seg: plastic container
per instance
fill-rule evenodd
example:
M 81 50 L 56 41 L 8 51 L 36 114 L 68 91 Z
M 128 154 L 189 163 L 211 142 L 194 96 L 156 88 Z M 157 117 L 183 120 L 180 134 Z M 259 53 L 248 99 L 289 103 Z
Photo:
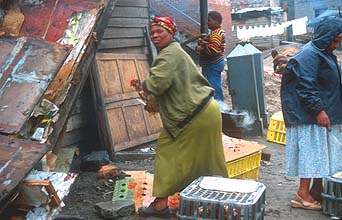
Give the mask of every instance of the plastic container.
M 243 180 L 233 180 L 236 181 L 243 181 L 239 183 L 247 184 L 252 182 L 257 184 L 256 190 L 248 193 L 222 191 L 218 190 L 201 188 L 200 184 L 204 177 L 200 177 L 184 189 L 180 194 L 180 201 L 178 213 L 177 215 L 178 219 L 193 220 L 264 220 L 265 202 L 265 185 L 259 182 Z
M 322 204 L 323 212 L 326 215 L 337 217 L 342 217 L 342 179 L 340 178 L 339 178 L 328 177 L 324 179 L 324 183 L 323 192 L 322 194 L 323 200 Z
M 285 145 L 286 143 L 286 129 L 285 124 L 283 118 L 282 112 L 280 111 L 276 113 L 271 117 L 268 129 L 267 136 L 267 141 L 272 142 L 273 142 Z
M 258 177 L 262 151 L 261 150 L 259 151 L 246 156 L 226 163 L 227 172 L 229 178 L 244 179 L 252 179 L 256 180 Z

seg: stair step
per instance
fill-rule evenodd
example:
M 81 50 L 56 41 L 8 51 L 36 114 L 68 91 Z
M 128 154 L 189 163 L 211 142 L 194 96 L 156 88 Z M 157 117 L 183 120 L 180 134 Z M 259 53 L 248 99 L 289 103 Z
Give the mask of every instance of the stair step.
M 148 18 L 148 9 L 146 8 L 128 7 L 115 7 L 112 13 L 112 16 L 110 17 L 120 17 L 127 18 L 131 17 L 140 18 Z
M 129 26 L 134 25 L 139 26 L 143 25 L 145 26 L 149 24 L 148 17 L 132 18 L 133 17 L 125 18 L 120 17 L 118 18 L 113 18 L 113 17 L 109 19 L 108 24 L 108 25 L 112 26 L 117 25 L 125 25 Z
M 118 36 L 122 37 L 129 36 L 144 36 L 144 27 L 136 28 L 114 28 L 108 27 L 105 31 L 104 33 L 104 37 L 109 36 Z
M 124 28 L 143 28 L 149 24 L 135 25 L 122 25 L 112 24 L 108 24 L 108 26 L 106 27 L 113 28 L 119 28 L 117 29 Z
M 120 39 L 104 39 L 102 40 L 99 48 L 120 48 L 131 47 L 140 46 L 144 46 L 146 45 L 145 38 L 141 38 L 129 39 L 122 38 Z
M 116 6 L 117 5 L 141 5 L 148 6 L 148 0 L 117 0 Z

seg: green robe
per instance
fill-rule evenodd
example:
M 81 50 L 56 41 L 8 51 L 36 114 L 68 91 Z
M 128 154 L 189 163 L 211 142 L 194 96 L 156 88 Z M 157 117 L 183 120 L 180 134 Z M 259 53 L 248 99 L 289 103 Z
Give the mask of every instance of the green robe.
M 178 42 L 173 42 L 161 50 L 155 60 L 150 70 L 150 74 L 144 83 L 148 91 L 158 97 L 160 115 L 164 127 L 172 137 L 176 137 L 180 133 L 183 128 L 177 127 L 177 124 L 182 121 L 194 111 L 198 106 L 209 94 L 214 93 L 208 82 L 199 71 L 192 59 L 181 47 Z
M 202 108 L 200 112 L 182 127 L 176 126 L 194 112 L 203 100 L 209 96 L 213 91 L 206 79 L 199 73 L 198 69 L 188 54 L 182 49 L 178 43 L 173 42 L 161 50 L 150 70 L 150 76 L 145 80 L 144 85 L 148 91 L 157 96 L 159 104 L 159 111 L 164 127 L 157 142 L 154 175 L 153 196 L 158 197 L 166 197 L 180 191 L 198 177 L 206 175 L 214 175 L 227 176 L 222 141 L 222 120 L 219 106 L 213 98 Z

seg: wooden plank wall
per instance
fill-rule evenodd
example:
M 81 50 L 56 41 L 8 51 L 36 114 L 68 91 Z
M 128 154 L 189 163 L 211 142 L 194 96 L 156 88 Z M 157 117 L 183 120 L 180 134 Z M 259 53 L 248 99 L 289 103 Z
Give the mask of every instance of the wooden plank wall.
M 80 147 L 82 151 L 87 152 L 91 150 L 97 150 L 102 149 L 106 146 L 99 144 L 99 140 L 98 129 L 96 120 L 96 116 L 93 103 L 93 98 L 90 83 L 90 78 L 88 78 L 81 93 L 78 97 L 70 114 L 66 126 L 65 134 L 64 134 L 61 145 L 62 148 L 69 147 Z M 91 71 L 89 75 L 93 74 Z

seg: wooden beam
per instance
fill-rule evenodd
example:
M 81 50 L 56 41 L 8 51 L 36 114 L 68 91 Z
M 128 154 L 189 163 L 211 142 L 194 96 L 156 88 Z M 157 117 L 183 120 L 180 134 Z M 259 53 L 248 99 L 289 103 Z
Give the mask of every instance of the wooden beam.
M 96 65 L 95 59 L 96 51 L 96 43 L 94 38 L 91 38 L 82 59 L 78 65 L 73 78 L 78 80 L 73 81 L 64 101 L 59 110 L 60 116 L 57 122 L 52 125 L 53 131 L 49 138 L 52 148 L 57 148 L 56 144 L 61 135 L 66 130 L 62 128 L 64 128 L 75 103 L 77 98 L 81 92 L 84 85 L 89 74 L 89 70 L 92 65 Z M 54 149 L 54 152 L 58 152 L 58 149 Z
M 93 65 L 92 67 L 92 71 L 89 76 L 90 77 L 90 81 L 93 98 L 96 115 L 97 119 L 97 123 L 100 137 L 101 144 L 106 148 L 110 158 L 113 161 L 115 161 L 115 151 L 114 147 L 112 148 L 113 145 L 111 131 L 108 121 L 108 120 L 104 98 L 102 91 L 103 91 L 102 88 L 99 76 L 97 65 Z
M 51 205 L 57 207 L 55 206 L 59 206 L 61 203 L 61 201 L 50 180 L 25 180 L 24 179 L 23 184 L 31 186 L 40 186 L 45 187 L 47 192 L 48 192 L 51 199 Z

